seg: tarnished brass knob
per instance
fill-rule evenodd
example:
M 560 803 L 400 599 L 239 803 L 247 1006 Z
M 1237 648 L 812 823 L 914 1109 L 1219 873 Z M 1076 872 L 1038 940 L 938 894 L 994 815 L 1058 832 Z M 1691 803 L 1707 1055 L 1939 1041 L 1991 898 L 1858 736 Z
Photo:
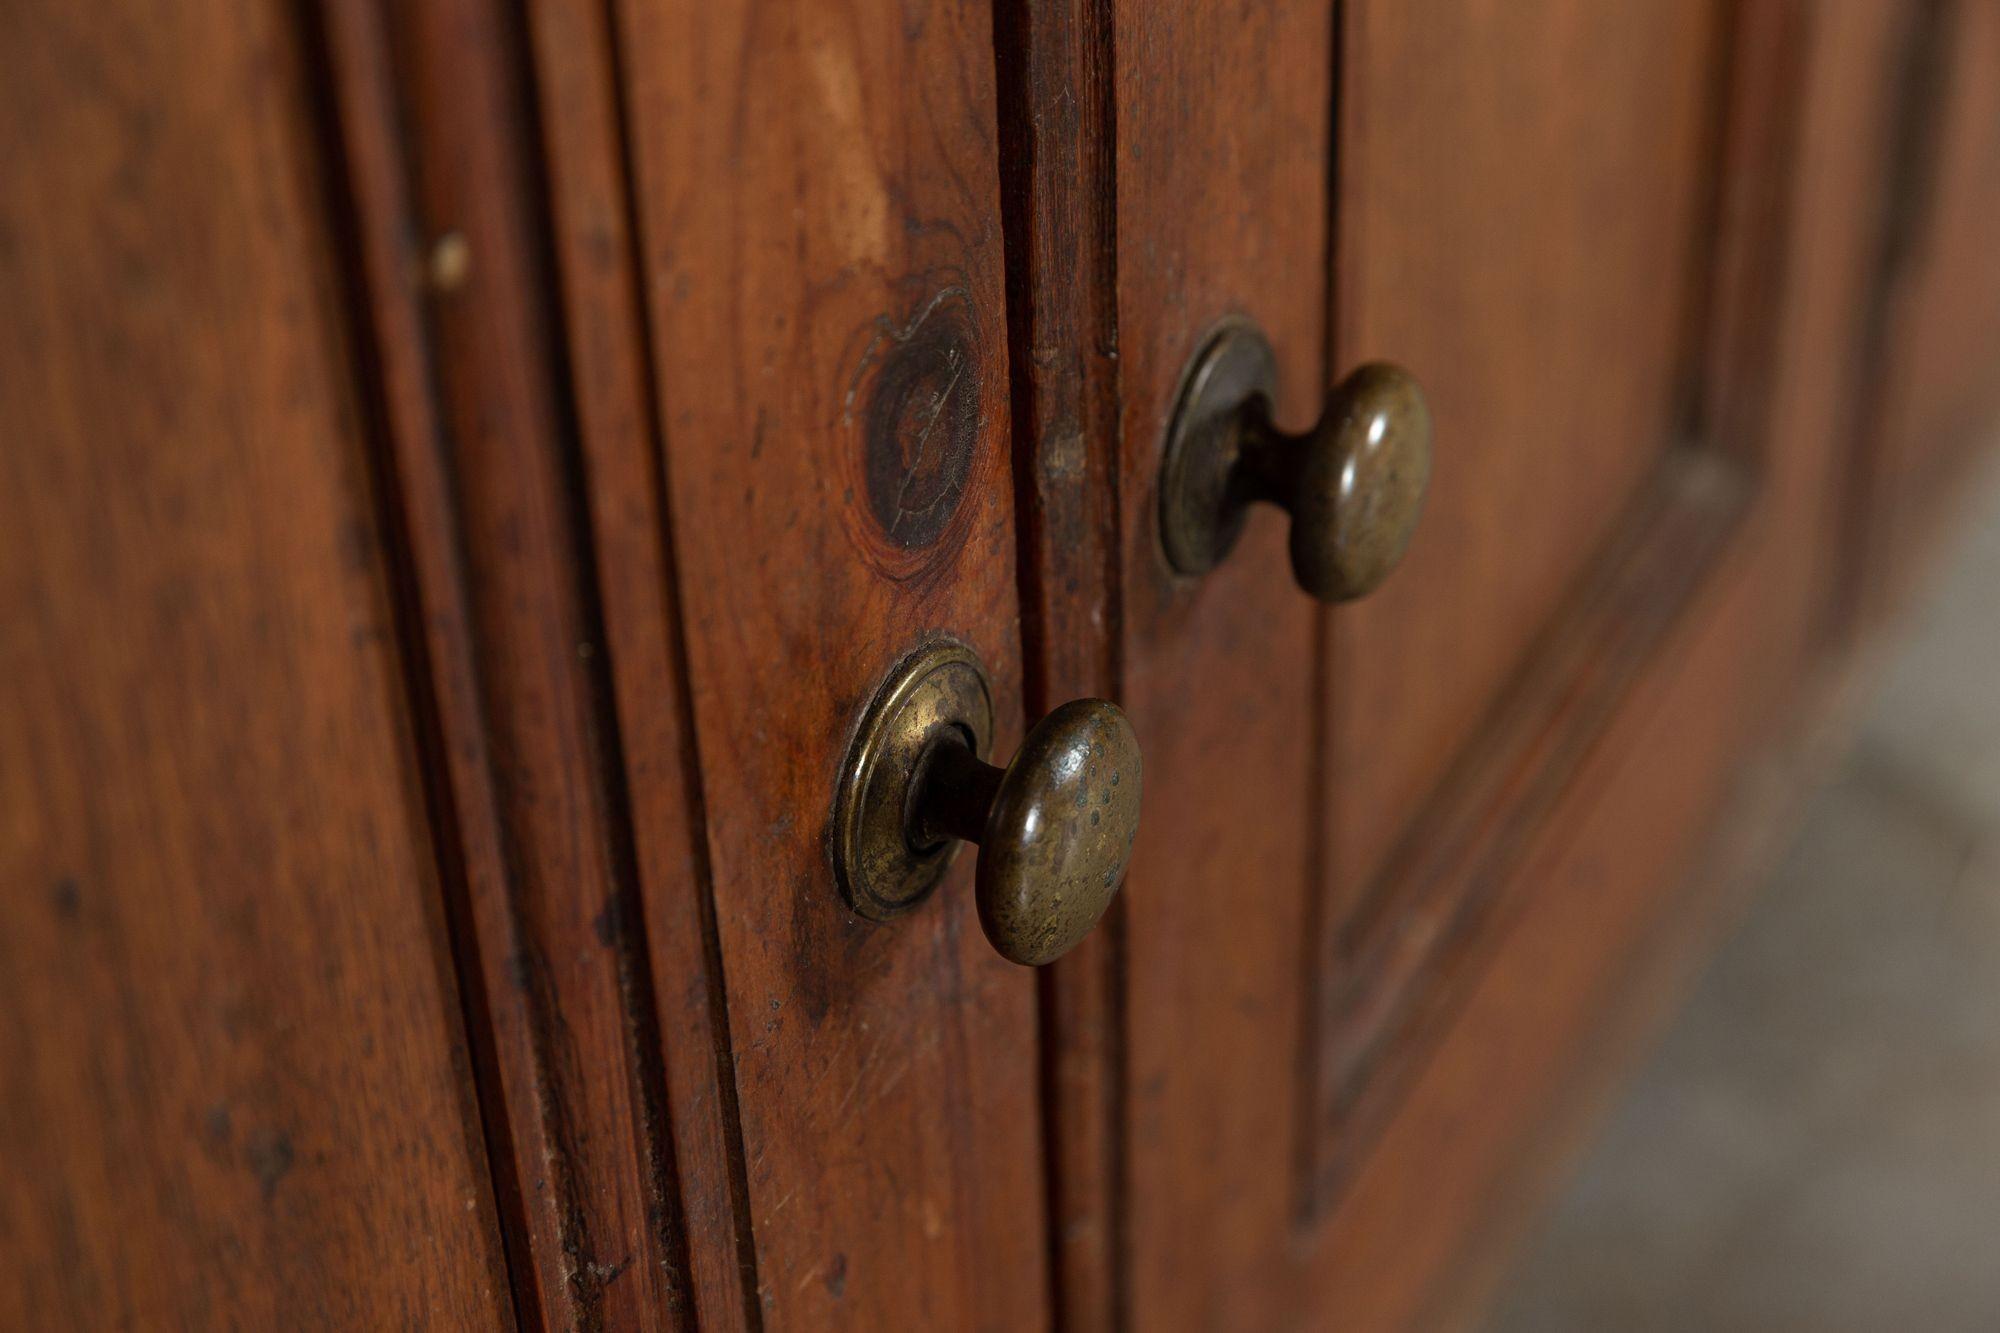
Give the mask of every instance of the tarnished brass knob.
M 1302 435 L 1284 434 L 1269 420 L 1277 370 L 1269 344 L 1252 324 L 1231 320 L 1210 336 L 1188 366 L 1167 437 L 1161 472 L 1161 528 L 1166 554 L 1176 572 L 1205 574 L 1227 555 L 1240 537 L 1250 502 L 1273 502 L 1291 513 L 1290 554 L 1295 576 L 1306 592 L 1327 603 L 1356 599 L 1375 589 L 1397 565 L 1413 537 L 1428 483 L 1431 457 L 1431 418 L 1423 396 L 1409 373 L 1385 363 L 1365 364 L 1348 375 L 1329 397 L 1319 423 Z
M 1142 766 L 1135 737 L 1122 711 L 1104 700 L 1081 699 L 1060 706 L 1034 727 L 1004 770 L 984 761 L 994 723 L 990 682 L 976 654 L 961 642 L 942 640 L 927 645 L 896 666 L 870 706 L 850 748 L 834 810 L 834 860 L 837 880 L 852 910 L 871 919 L 887 920 L 917 905 L 935 889 L 962 840 L 981 845 L 975 892 L 982 926 L 996 951 L 1013 962 L 1033 966 L 1050 962 L 1073 947 L 1101 917 L 1121 885 L 1139 820 Z

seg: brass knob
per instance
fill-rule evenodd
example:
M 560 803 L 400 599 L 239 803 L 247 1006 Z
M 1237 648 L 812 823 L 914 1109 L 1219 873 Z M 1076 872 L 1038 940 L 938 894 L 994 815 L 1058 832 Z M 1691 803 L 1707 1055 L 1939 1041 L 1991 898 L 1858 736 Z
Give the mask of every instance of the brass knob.
M 1197 576 L 1216 566 L 1238 542 L 1250 502 L 1270 501 L 1291 513 L 1290 554 L 1295 576 L 1306 592 L 1327 603 L 1356 599 L 1377 588 L 1401 559 L 1414 535 L 1431 471 L 1431 417 L 1415 380 L 1404 370 L 1381 362 L 1363 365 L 1347 376 L 1329 397 L 1318 424 L 1302 435 L 1284 434 L 1269 420 L 1277 369 L 1269 344 L 1253 324 L 1230 320 L 1207 339 L 1185 372 L 1164 450 L 1161 477 L 1161 530 L 1166 554 L 1176 572 Z
M 1139 820 L 1142 766 L 1135 737 L 1123 713 L 1110 702 L 1086 698 L 1061 705 L 1034 727 L 1004 770 L 984 761 L 993 728 L 992 688 L 978 656 L 962 642 L 942 639 L 924 646 L 895 667 L 867 710 L 849 751 L 835 805 L 833 846 L 836 880 L 853 911 L 883 921 L 910 910 L 936 889 L 962 840 L 981 846 L 975 892 L 982 927 L 995 949 L 1012 962 L 1033 966 L 1049 962 L 1071 949 L 1101 917 L 1121 885 Z

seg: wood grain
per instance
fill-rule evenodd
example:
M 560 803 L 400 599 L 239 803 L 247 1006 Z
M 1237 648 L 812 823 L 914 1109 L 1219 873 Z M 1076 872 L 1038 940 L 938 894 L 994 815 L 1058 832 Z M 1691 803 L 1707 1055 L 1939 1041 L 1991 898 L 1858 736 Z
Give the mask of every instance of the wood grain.
M 296 15 L 289 7 L 235 0 L 188 0 L 109 17 L 92 7 L 28 3 L 0 10 L 9 73 L 0 90 L 0 390 L 9 421 L 0 459 L 0 805 L 0 1248 L 9 1258 L 0 1322 L 12 1327 L 510 1327 L 512 1312 L 392 600 L 391 577 L 355 387 Z
M 480 1015 L 489 1107 L 508 1153 L 497 1165 L 521 1307 L 549 1328 L 691 1324 L 689 1257 L 667 1115 L 661 1048 L 617 734 L 612 724 L 585 522 L 574 506 L 576 484 L 536 199 L 532 107 L 510 16 L 482 0 L 411 7 L 329 6 L 324 16 L 400 518 L 409 544 L 444 794 L 441 812 L 458 871 L 452 890 Z
M 1741 163 L 1726 184 L 1714 272 L 1777 275 L 1762 411 L 1704 410 L 1698 420 L 1760 423 L 1754 439 L 1715 439 L 1716 447 L 1756 458 L 1761 484 L 1727 555 L 1630 691 L 1568 796 L 1548 817 L 1516 880 L 1514 909 L 1486 944 L 1486 960 L 1390 1125 L 1306 1250 L 1311 1307 L 1363 1327 L 1455 1327 L 1478 1312 L 1480 1293 L 1465 1286 L 1496 1271 L 1497 1217 L 1521 1221 L 1520 1200 L 1540 1186 L 1521 1164 L 1546 1160 L 1540 1149 L 1587 1066 L 1606 1057 L 1602 1024 L 1643 968 L 1637 956 L 1690 929 L 1684 917 L 1704 895 L 1682 896 L 1680 882 L 1745 757 L 1780 736 L 1817 637 L 1819 597 L 1832 573 L 1836 516 L 1827 503 L 1842 463 L 1837 426 L 1851 406 L 1853 354 L 1874 237 L 1872 213 L 1836 205 L 1872 192 L 1885 128 L 1879 114 L 1885 8 L 1803 4 L 1746 9 L 1732 76 L 1734 121 L 1773 98 L 1803 98 L 1796 137 L 1774 143 L 1784 169 L 1759 172 Z M 1775 237 L 1729 200 L 1768 181 L 1781 189 Z M 1748 305 L 1722 295 L 1709 303 L 1719 319 Z M 1744 244 L 1763 249 L 1761 264 L 1734 254 Z
M 1274 319 L 1259 302 L 1319 285 L 1298 275 L 1262 288 L 1254 264 L 1312 188 L 1245 169 L 1276 139 L 1259 115 L 1303 117 L 1315 103 L 1300 33 L 1255 48 L 1293 54 L 1289 72 L 1258 65 L 1257 95 L 1228 95 L 1250 66 L 1240 14 L 1215 32 L 1157 7 L 1117 29 L 1120 351 L 1126 516 L 1125 688 L 1158 772 L 1148 805 L 1175 841 L 1135 862 L 1129 914 L 1130 1279 L 1136 1326 L 1419 1325 L 1505 1181 L 1505 1164 L 1588 1046 L 1572 1043 L 1669 893 L 1675 872 L 1808 640 L 1832 455 L 1806 424 L 1838 403 L 1825 372 L 1839 352 L 1840 301 L 1802 302 L 1803 319 L 1781 325 L 1770 313 L 1790 291 L 1797 179 L 1788 171 L 1798 9 L 1774 5 L 1725 28 L 1721 9 L 1657 4 L 1615 14 L 1543 7 L 1347 5 L 1342 14 L 1333 357 L 1303 379 L 1288 365 L 1280 417 L 1309 418 L 1326 375 L 1366 356 L 1412 364 L 1439 410 L 1438 492 L 1410 562 L 1375 599 L 1334 615 L 1320 673 L 1307 672 L 1317 634 L 1270 548 L 1248 549 L 1194 588 L 1148 580 L 1150 455 L 1181 358 L 1154 352 L 1148 339 L 1198 338 L 1216 305 Z M 1286 1011 L 1320 984 L 1367 987 L 1372 945 L 1407 933 L 1460 952 L 1466 1007 L 1444 1009 L 1437 1046 L 1406 1064 L 1409 1094 L 1376 1121 L 1319 1120 L 1311 1081 L 1303 1104 L 1271 1095 L 1272 1038 L 1302 1039 Z M 1374 875 L 1421 809 L 1452 810 L 1469 790 L 1468 821 L 1419 822 L 1407 845 L 1449 902 L 1509 901 L 1485 937 L 1394 892 L 1369 900 Z M 1289 1127 L 1309 1169 L 1322 1142 L 1351 1187 L 1294 1226 Z M 1376 1059 L 1374 1019 L 1304 1040 L 1306 1080 L 1354 1044 L 1358 1069 Z M 1721 484 L 1653 487 L 1657 524 L 1636 512 L 1670 447 L 1690 440 L 1710 453 L 1692 472 Z M 1246 217 L 1263 226 L 1214 253 L 1187 240 Z M 1668 706 L 1689 743 L 1670 757 L 1645 753 Z M 1614 827 L 1593 820 L 1609 804 L 1620 810 L 1627 853 L 1606 862 Z M 1283 893 L 1288 870 L 1322 887 L 1310 906 Z M 1549 706 L 1492 711 L 1511 683 Z M 1401 999 L 1442 1000 L 1415 980 Z
M 530 8 L 537 89 L 548 162 L 548 187 L 588 500 L 633 826 L 665 1060 L 669 1118 L 687 1236 L 694 1311 L 703 1329 L 754 1328 L 760 1317 L 734 1077 L 700 801 L 701 778 L 694 748 L 685 656 L 650 365 L 652 340 L 641 293 L 642 260 L 636 249 L 616 45 L 609 8 L 538 2 Z
M 1288 1079 L 1297 1062 L 1308 876 L 1315 851 L 1318 612 L 1292 584 L 1278 515 L 1258 514 L 1230 561 L 1198 582 L 1173 578 L 1160 551 L 1155 481 L 1163 432 L 1182 369 L 1214 320 L 1232 313 L 1251 315 L 1271 338 L 1281 365 L 1280 423 L 1295 429 L 1315 419 L 1325 387 L 1326 229 L 1333 39 L 1330 7 L 1301 0 L 1272 4 L 1128 0 L 1112 7 L 1117 119 L 1117 248 L 1124 699 L 1146 752 L 1146 810 L 1126 889 L 1128 1261 L 1121 1278 L 1131 1328 L 1267 1327 L 1291 1317 L 1283 1278 L 1290 1244 L 1295 1109 Z
M 967 855 L 932 901 L 895 923 L 871 925 L 844 909 L 827 863 L 826 827 L 849 731 L 885 671 L 928 633 L 967 638 L 994 671 L 1004 718 L 997 749 L 1008 754 L 1020 735 L 1018 634 L 991 13 L 973 4 L 694 3 L 690 0 L 626 0 L 617 7 L 625 111 L 693 712 L 764 1325 L 784 1328 L 1035 1327 L 1048 1319 L 1032 977 L 999 961 L 976 928 Z
M 1329 900 L 1323 919 L 1336 929 L 1589 564 L 1681 425 L 1690 306 L 1703 286 L 1719 80 L 1718 4 L 1663 0 L 1608 6 L 1449 3 L 1419 6 L 1358 0 L 1346 5 L 1339 147 L 1337 356 L 1344 361 L 1384 358 L 1407 366 L 1424 386 L 1435 420 L 1437 459 L 1421 528 L 1401 569 L 1376 595 L 1339 613 L 1333 638 Z
M 1003 214 L 1005 228 L 1025 701 L 1031 717 L 1078 697 L 1121 698 L 1116 290 L 1115 133 L 1110 14 L 1102 0 L 1009 0 L 995 8 Z M 1089 937 L 1041 975 L 1040 1000 L 1052 1272 L 1058 1328 L 1109 1329 L 1124 1319 L 1117 1269 L 1122 1246 L 1124 909 L 1121 897 Z
M 1305 1127 L 1312 1148 L 1307 1205 L 1314 1213 L 1329 1207 L 1397 1109 L 1406 1084 L 1429 1053 L 1425 1037 L 1447 1015 L 1505 904 L 1505 888 L 1521 882 L 1522 860 L 1577 781 L 1613 718 L 1715 569 L 1751 498 L 1749 477 L 1715 452 L 1675 453 L 1621 518 L 1612 548 L 1600 551 L 1591 575 L 1507 689 L 1456 767 L 1417 817 L 1377 885 L 1341 932 L 1315 1028 L 1315 1122 Z
M 1679 169 L 1696 183 L 1684 187 L 1684 289 L 1650 366 L 1615 352 L 1593 389 L 1630 374 L 1656 385 L 1659 423 L 1640 438 L 1685 435 L 1693 446 L 1671 451 L 1598 540 L 1584 527 L 1566 539 L 1586 556 L 1575 589 L 1541 629 L 1528 659 L 1512 670 L 1429 794 L 1407 817 L 1382 866 L 1359 891 L 1335 881 L 1317 973 L 1317 1022 L 1308 1036 L 1316 1124 L 1307 1128 L 1308 1207 L 1326 1209 L 1385 1121 L 1421 1056 L 1422 1032 L 1447 1012 L 1519 862 L 1673 626 L 1710 578 L 1755 486 L 1769 380 L 1786 195 L 1781 184 L 1794 140 L 1797 61 L 1780 40 L 1784 27 L 1767 21 L 1707 29 L 1682 102 L 1704 108 L 1716 128 L 1690 141 L 1697 160 Z M 1454 529 L 1442 539 L 1468 579 L 1492 574 L 1476 535 Z M 1577 261 L 1595 281 L 1629 250 L 1615 238 L 1598 254 L 1578 253 Z M 1602 467 L 1601 440 L 1585 433 L 1565 446 L 1577 459 Z M 1403 619 L 1429 632 L 1428 620 L 1465 615 L 1450 605 L 1404 610 Z M 1585 195 L 1555 196 L 1545 203 L 1563 233 Z M 1535 331 L 1558 344 L 1575 335 L 1552 317 Z M 1362 607 L 1353 632 L 1366 636 L 1379 621 Z M 1398 313 L 1404 328 L 1423 328 L 1421 309 Z M 1540 509 L 1560 512 L 1570 501 L 1537 496 Z M 1748 91 L 1732 99 L 1730 77 L 1753 80 Z M 1664 390 L 1689 372 L 1696 378 L 1670 398 Z M 1419 731 L 1429 720 L 1420 709 L 1403 721 Z M 1504 619 L 1494 630 L 1510 637 L 1519 631 Z M 1538 540 L 1556 540 L 1538 523 Z

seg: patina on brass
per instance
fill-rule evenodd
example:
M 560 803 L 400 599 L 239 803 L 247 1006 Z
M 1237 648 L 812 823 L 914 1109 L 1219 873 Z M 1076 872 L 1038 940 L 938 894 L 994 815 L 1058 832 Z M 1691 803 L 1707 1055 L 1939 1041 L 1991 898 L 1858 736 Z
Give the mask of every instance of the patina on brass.
M 966 644 L 943 640 L 927 645 L 897 665 L 864 718 L 845 767 L 834 819 L 834 857 L 837 880 L 854 911 L 880 921 L 908 910 L 937 887 L 961 839 L 982 846 L 975 893 L 982 926 L 996 950 L 1014 963 L 1046 964 L 1073 947 L 1100 918 L 1121 885 L 1140 817 L 1141 768 L 1136 739 L 1121 710 L 1106 701 L 1085 698 L 1060 706 L 1033 728 L 1005 770 L 983 761 L 993 722 L 991 690 L 982 666 Z
M 1262 332 L 1246 321 L 1230 319 L 1207 338 L 1185 372 L 1167 436 L 1161 472 L 1161 533 L 1169 563 L 1181 574 L 1204 574 L 1225 558 L 1240 537 L 1251 502 L 1272 502 L 1291 513 L 1290 553 L 1295 576 L 1306 592 L 1327 603 L 1356 599 L 1377 587 L 1398 564 L 1414 535 L 1431 471 L 1431 416 L 1414 378 L 1396 366 L 1376 362 L 1358 367 L 1333 391 L 1317 424 L 1302 436 L 1283 433 L 1269 419 L 1276 385 L 1276 361 Z
M 988 674 L 971 647 L 952 639 L 929 642 L 896 665 L 864 715 L 844 766 L 834 817 L 834 863 L 839 886 L 854 912 L 875 920 L 888 920 L 916 906 L 935 889 L 956 854 L 957 844 L 948 838 L 915 842 L 907 832 L 917 784 L 931 745 L 948 735 L 982 755 L 991 744 L 994 709 Z

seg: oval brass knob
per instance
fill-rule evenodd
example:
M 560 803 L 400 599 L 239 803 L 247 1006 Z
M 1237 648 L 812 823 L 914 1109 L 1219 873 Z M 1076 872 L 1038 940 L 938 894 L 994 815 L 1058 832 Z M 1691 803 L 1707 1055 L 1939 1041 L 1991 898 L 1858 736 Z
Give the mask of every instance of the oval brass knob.
M 1431 471 L 1431 418 L 1422 394 L 1410 374 L 1385 362 L 1362 365 L 1335 387 L 1315 427 L 1301 435 L 1283 433 L 1269 420 L 1277 369 L 1269 344 L 1252 324 L 1231 320 L 1209 337 L 1188 366 L 1168 432 L 1161 471 L 1161 533 L 1168 561 L 1179 574 L 1202 575 L 1221 561 L 1239 540 L 1251 502 L 1270 501 L 1291 513 L 1290 553 L 1295 576 L 1306 592 L 1327 603 L 1356 599 L 1378 587 L 1400 560 L 1414 535 Z
M 1107 701 L 1082 698 L 1060 706 L 1033 728 L 1005 769 L 984 761 L 994 721 L 991 687 L 979 658 L 963 643 L 940 639 L 898 664 L 865 714 L 849 753 L 833 815 L 836 878 L 851 908 L 879 921 L 909 910 L 935 890 L 961 841 L 981 846 L 975 892 L 982 927 L 996 951 L 1011 961 L 1030 966 L 1048 963 L 1074 947 L 1101 917 L 1120 887 L 1138 826 L 1142 768 L 1135 736 L 1122 711 Z

